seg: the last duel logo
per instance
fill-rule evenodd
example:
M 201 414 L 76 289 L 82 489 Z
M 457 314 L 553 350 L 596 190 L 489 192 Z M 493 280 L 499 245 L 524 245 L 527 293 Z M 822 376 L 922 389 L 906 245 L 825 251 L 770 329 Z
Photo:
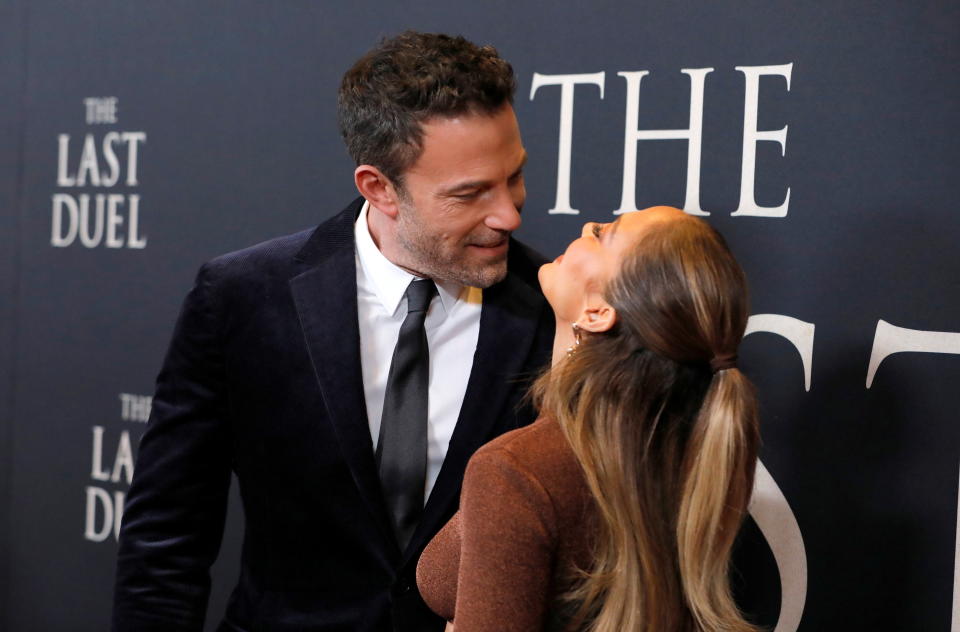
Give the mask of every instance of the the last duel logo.
M 141 222 L 141 197 L 136 191 L 138 185 L 138 162 L 147 139 L 145 131 L 121 131 L 112 129 L 102 133 L 88 132 L 80 139 L 73 139 L 70 134 L 59 134 L 56 184 L 59 190 L 52 195 L 51 245 L 60 248 L 75 246 L 87 248 L 142 249 L 147 246 L 147 237 L 143 232 Z M 117 125 L 117 97 L 84 98 L 87 125 Z

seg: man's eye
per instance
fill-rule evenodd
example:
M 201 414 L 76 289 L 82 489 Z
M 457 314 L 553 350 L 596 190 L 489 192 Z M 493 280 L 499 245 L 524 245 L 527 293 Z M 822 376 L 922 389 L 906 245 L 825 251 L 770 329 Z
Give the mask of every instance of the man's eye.
M 455 195 L 456 198 L 462 200 L 471 200 L 479 196 L 479 191 L 470 191 L 472 192 L 463 193 Z
M 598 223 L 594 223 L 592 227 L 592 232 L 595 238 L 600 239 L 601 235 L 601 225 Z

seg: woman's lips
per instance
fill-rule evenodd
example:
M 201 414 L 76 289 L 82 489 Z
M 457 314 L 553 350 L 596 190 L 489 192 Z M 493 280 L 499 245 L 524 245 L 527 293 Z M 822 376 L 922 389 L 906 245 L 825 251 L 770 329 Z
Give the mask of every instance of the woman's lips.
M 562 260 L 564 255 L 562 254 L 561 253 L 554 261 L 554 262 L 559 264 Z

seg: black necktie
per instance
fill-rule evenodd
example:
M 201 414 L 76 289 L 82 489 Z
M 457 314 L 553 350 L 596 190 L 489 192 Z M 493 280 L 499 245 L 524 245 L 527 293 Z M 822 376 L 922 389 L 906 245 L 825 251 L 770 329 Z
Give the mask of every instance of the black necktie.
M 376 455 L 382 487 L 392 516 L 396 535 L 401 548 L 405 549 L 419 521 L 423 509 L 427 459 L 427 429 L 429 358 L 424 322 L 430 302 L 437 291 L 432 280 L 413 280 L 406 290 L 408 313 L 402 324 L 389 371 Z

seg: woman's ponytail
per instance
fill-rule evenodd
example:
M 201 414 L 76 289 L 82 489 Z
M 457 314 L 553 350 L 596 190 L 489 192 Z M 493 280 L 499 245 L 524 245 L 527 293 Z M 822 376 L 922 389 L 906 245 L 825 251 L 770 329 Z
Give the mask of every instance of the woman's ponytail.
M 714 374 L 692 429 L 684 461 L 684 474 L 677 526 L 677 537 L 680 575 L 686 600 L 699 628 L 705 630 L 755 630 L 744 622 L 732 597 L 729 584 L 729 565 L 732 546 L 747 509 L 752 490 L 759 440 L 757 407 L 752 385 L 738 369 L 730 368 Z

